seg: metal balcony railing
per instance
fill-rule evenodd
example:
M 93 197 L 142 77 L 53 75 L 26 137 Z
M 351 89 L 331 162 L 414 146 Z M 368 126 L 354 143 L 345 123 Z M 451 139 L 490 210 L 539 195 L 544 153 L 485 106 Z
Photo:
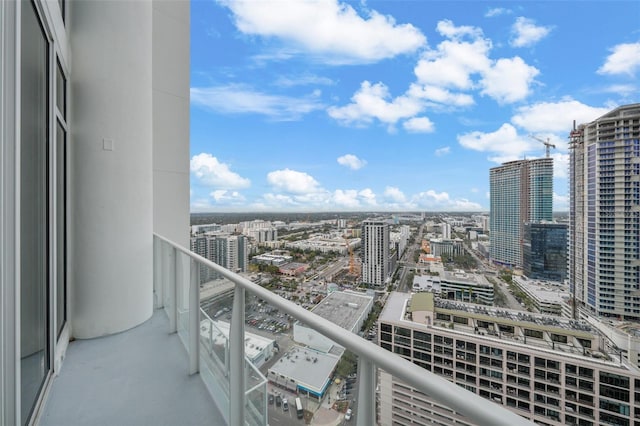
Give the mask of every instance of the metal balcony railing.
M 161 236 L 154 234 L 154 286 L 155 306 L 164 308 L 169 318 L 170 332 L 178 332 L 189 354 L 189 374 L 199 373 L 221 409 L 228 425 L 267 425 L 267 381 L 261 373 L 245 356 L 245 294 L 248 292 L 335 342 L 358 356 L 358 395 L 357 426 L 370 426 L 376 424 L 376 372 L 378 367 L 408 384 L 480 425 L 532 425 L 533 423 L 500 405 L 495 404 L 448 381 L 320 317 L 237 274 L 226 269 Z M 215 323 L 200 307 L 200 274 L 203 266 L 233 283 L 233 301 L 229 330 L 217 330 Z

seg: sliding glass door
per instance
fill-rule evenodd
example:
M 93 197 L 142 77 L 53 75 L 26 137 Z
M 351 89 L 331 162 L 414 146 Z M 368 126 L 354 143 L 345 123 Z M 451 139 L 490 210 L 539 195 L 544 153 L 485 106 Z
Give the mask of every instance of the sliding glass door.
M 48 165 L 49 141 L 49 43 L 34 5 L 23 2 L 21 14 L 21 40 L 20 97 L 21 103 L 20 138 L 20 296 L 21 420 L 22 425 L 28 422 L 41 389 L 50 370 L 49 307 L 49 169 Z
M 67 315 L 67 162 L 68 157 L 67 78 L 59 47 L 47 29 L 62 22 L 49 22 L 53 12 L 62 11 L 63 2 L 22 1 L 21 5 L 20 22 L 20 82 L 18 95 L 20 100 L 19 141 L 20 160 L 19 165 L 20 198 L 19 202 L 20 310 L 20 424 L 31 423 L 52 369 L 54 351 L 59 338 L 63 338 Z

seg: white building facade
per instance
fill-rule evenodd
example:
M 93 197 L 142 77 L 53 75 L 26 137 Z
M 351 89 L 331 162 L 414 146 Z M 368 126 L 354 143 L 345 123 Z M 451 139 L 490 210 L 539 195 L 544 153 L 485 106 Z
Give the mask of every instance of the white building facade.
M 389 251 L 390 241 L 389 226 L 387 222 L 380 220 L 365 220 L 362 224 L 362 234 L 361 238 L 362 246 L 361 251 L 362 255 L 362 281 L 367 284 L 378 287 L 384 286 L 391 272 L 389 266 Z

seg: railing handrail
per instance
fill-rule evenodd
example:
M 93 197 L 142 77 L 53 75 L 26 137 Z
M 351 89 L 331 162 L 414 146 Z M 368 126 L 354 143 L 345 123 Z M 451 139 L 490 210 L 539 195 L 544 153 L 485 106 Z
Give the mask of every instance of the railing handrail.
M 457 385 L 394 354 L 327 320 L 225 268 L 154 232 L 155 236 L 196 261 L 210 268 L 236 284 L 327 337 L 354 353 L 371 361 L 376 366 L 397 377 L 407 384 L 428 395 L 435 400 L 462 414 L 477 424 L 491 426 L 534 425 L 530 421 L 514 413 L 501 405 L 496 404 L 462 388 Z

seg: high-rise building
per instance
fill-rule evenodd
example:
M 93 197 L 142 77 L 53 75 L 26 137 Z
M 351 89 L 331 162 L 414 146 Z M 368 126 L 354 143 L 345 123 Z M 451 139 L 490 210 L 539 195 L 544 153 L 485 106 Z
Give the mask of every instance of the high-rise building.
M 592 122 L 580 126 L 570 133 L 570 215 L 569 238 L 569 282 L 578 305 L 584 306 L 597 315 L 634 320 L 640 320 L 640 103 L 617 108 Z
M 378 320 L 379 345 L 425 369 L 539 424 L 552 425 L 585 425 L 604 424 L 631 425 L 630 419 L 640 417 L 640 405 L 634 395 L 640 394 L 640 371 L 620 355 L 618 348 L 586 322 L 438 299 L 431 293 L 402 293 L 392 292 Z M 434 424 L 445 425 L 473 425 L 477 422 L 441 404 L 380 369 L 378 375 L 378 425 Z
M 248 238 L 243 235 L 202 235 L 191 238 L 191 250 L 205 258 L 212 261 L 225 268 L 237 272 L 246 272 L 248 267 Z M 215 277 L 206 267 L 201 266 L 200 278 L 203 283 Z
M 451 239 L 451 225 L 448 223 L 445 222 L 441 224 L 441 238 L 444 239 Z
M 523 270 L 525 275 L 530 278 L 543 280 L 562 281 L 566 278 L 567 262 L 567 225 L 558 223 L 548 223 L 544 222 L 532 223 L 529 222 L 525 224 L 524 232 L 523 255 Z
M 490 257 L 494 262 L 511 267 L 523 266 L 523 249 L 524 223 L 543 220 L 552 221 L 553 197 L 553 159 L 549 158 L 540 159 L 512 161 L 497 167 L 490 169 L 490 221 L 491 225 L 490 242 Z
M 387 222 L 380 220 L 365 220 L 362 224 L 362 271 L 362 281 L 366 284 L 377 286 L 383 286 L 390 274 L 389 259 L 389 249 L 390 241 L 389 226 Z

